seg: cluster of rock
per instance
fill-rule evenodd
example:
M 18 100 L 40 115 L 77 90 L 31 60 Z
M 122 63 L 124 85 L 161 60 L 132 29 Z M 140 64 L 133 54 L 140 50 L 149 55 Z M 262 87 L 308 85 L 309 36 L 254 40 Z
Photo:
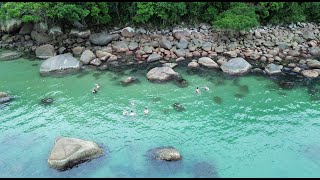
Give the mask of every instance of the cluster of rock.
M 60 137 L 55 140 L 55 142 L 48 159 L 48 163 L 49 167 L 62 171 L 73 168 L 73 167 L 82 163 L 102 156 L 103 154 L 103 150 L 97 143 L 80 139 L 67 137 Z M 148 151 L 148 152 L 152 159 L 158 160 L 171 161 L 179 161 L 182 157 L 178 150 L 170 146 L 166 147 L 159 147 Z
M 158 61 L 164 64 L 174 61 L 179 64 L 182 61 L 190 61 L 189 66 L 195 68 L 199 65 L 209 68 L 219 68 L 225 72 L 232 74 L 240 74 L 247 71 L 253 67 L 252 71 L 263 71 L 271 75 L 283 72 L 284 71 L 312 78 L 318 77 L 320 70 L 320 62 L 315 59 L 320 55 L 319 38 L 320 33 L 319 28 L 316 24 L 308 23 L 302 23 L 292 24 L 287 27 L 282 26 L 262 27 L 247 32 L 243 31 L 236 32 L 215 30 L 210 25 L 203 23 L 194 28 L 188 28 L 176 27 L 172 29 L 162 30 L 147 30 L 141 27 L 136 28 L 128 27 L 122 29 L 116 28 L 108 31 L 98 32 L 93 32 L 93 30 L 80 30 L 75 28 L 63 29 L 59 26 L 54 26 L 50 27 L 45 23 L 32 24 L 28 23 L 24 24 L 17 20 L 1 26 L 3 31 L 11 33 L 11 35 L 7 33 L 1 36 L 0 47 L 5 48 L 14 48 L 28 52 L 35 52 L 37 57 L 45 59 L 53 57 L 60 54 L 71 53 L 74 57 L 78 58 L 83 65 L 90 65 L 102 67 L 105 69 L 109 66 L 116 66 L 124 64 L 121 57 L 124 55 L 131 55 L 135 57 L 124 62 L 125 65 L 148 63 Z M 155 78 L 161 81 L 163 78 L 170 79 L 173 74 L 170 69 L 162 69 L 152 70 L 152 74 L 160 74 L 161 78 Z M 228 64 L 223 65 L 232 59 L 233 68 L 240 65 L 242 69 L 231 72 Z M 154 80 L 154 75 L 150 75 L 149 79 Z M 250 65 L 247 64 L 242 60 L 249 61 Z

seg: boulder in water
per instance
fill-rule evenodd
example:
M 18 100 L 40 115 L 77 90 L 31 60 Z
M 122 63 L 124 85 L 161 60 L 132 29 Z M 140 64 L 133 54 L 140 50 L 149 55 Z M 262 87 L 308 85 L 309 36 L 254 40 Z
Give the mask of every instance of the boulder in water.
M 63 171 L 71 168 L 77 165 L 86 161 L 91 160 L 100 156 L 103 154 L 103 150 L 94 142 L 84 140 L 75 138 L 65 137 L 61 137 L 56 140 L 50 154 L 48 159 L 48 163 L 49 167 L 59 170 Z
M 11 51 L 13 52 L 7 52 L 1 53 L 0 57 L 0 61 L 5 61 L 14 60 L 19 58 L 23 55 L 22 54 L 21 52 L 17 52 Z
M 0 104 L 3 103 L 10 101 L 12 98 L 10 95 L 4 92 L 0 92 Z
M 147 73 L 147 79 L 153 81 L 167 81 L 173 78 L 174 77 L 178 76 L 179 74 L 172 69 L 173 68 L 167 67 L 156 67 L 152 69 Z
M 120 82 L 122 86 L 127 86 L 133 83 L 138 81 L 138 79 L 134 77 L 130 77 L 132 76 L 128 77 Z
M 242 74 L 247 72 L 251 69 L 252 65 L 248 63 L 245 59 L 241 58 L 232 58 L 227 62 L 222 64 L 220 67 L 222 70 L 222 71 L 232 75 Z
M 67 54 L 61 54 L 50 58 L 46 60 L 41 64 L 40 69 L 40 73 L 43 75 L 48 75 L 51 73 L 66 73 L 75 71 L 80 69 L 81 65 L 80 61 L 79 61 L 73 57 L 70 53 L 65 53 Z
M 149 155 L 152 159 L 158 160 L 171 161 L 177 161 L 182 159 L 182 156 L 178 150 L 171 146 L 167 146 L 165 147 L 160 147 L 152 149 L 148 151 Z

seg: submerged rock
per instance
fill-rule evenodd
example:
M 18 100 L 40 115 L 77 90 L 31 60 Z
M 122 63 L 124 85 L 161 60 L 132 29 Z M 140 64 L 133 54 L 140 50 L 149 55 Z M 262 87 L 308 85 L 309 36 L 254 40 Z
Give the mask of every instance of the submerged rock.
M 245 73 L 249 71 L 252 67 L 252 65 L 248 63 L 245 59 L 241 58 L 232 58 L 227 62 L 221 65 L 220 67 L 222 70 L 222 71 L 232 75 L 236 75 Z
M 3 103 L 10 101 L 12 98 L 10 95 L 4 92 L 0 92 L 0 104 Z
M 71 54 L 67 53 L 68 54 L 63 54 L 56 56 L 50 58 L 46 60 L 41 64 L 40 69 L 40 73 L 43 75 L 47 75 L 51 73 L 66 73 L 76 71 L 80 69 L 81 65 L 80 61 L 79 61 L 72 56 Z
M 1 53 L 0 57 L 0 61 L 4 61 L 13 60 L 20 58 L 22 55 L 22 53 L 20 52 L 3 52 L 5 53 Z
M 172 105 L 175 110 L 179 112 L 184 111 L 185 111 L 185 109 L 181 104 L 176 102 L 177 103 L 173 103 L 173 105 Z
M 238 93 L 237 93 L 233 95 L 237 98 L 241 98 L 245 97 L 245 95 Z
M 212 99 L 218 104 L 222 104 L 223 100 L 221 97 L 216 96 Z
M 247 93 L 245 94 L 249 93 L 249 89 L 247 85 L 242 85 L 240 86 L 239 87 L 239 91 L 242 93 Z
M 194 163 L 193 169 L 192 167 L 193 171 L 194 178 L 214 178 L 218 177 L 218 174 L 214 166 L 210 164 L 207 162 L 200 162 L 195 164 Z
M 186 80 L 182 78 L 179 78 L 175 80 L 175 84 L 179 87 L 187 87 L 189 85 L 187 81 Z
M 164 147 L 160 147 L 149 150 L 148 153 L 149 157 L 152 157 L 150 158 L 156 160 L 173 161 L 177 161 L 182 159 L 182 156 L 178 150 L 171 146 L 168 146 Z
M 95 142 L 87 141 L 80 139 L 73 138 L 67 137 L 62 137 L 60 138 L 59 138 L 55 141 L 53 149 L 52 149 L 48 159 L 48 163 L 49 167 L 59 170 L 63 171 L 71 168 L 79 164 L 84 162 L 98 157 L 102 155 L 103 151 Z
M 135 77 L 130 77 L 132 76 L 125 78 L 127 79 L 121 80 L 120 84 L 123 86 L 127 86 L 135 82 L 136 82 L 140 81 Z
M 49 98 L 45 98 L 41 99 L 40 103 L 43 105 L 49 105 L 53 103 L 53 98 L 47 97 Z

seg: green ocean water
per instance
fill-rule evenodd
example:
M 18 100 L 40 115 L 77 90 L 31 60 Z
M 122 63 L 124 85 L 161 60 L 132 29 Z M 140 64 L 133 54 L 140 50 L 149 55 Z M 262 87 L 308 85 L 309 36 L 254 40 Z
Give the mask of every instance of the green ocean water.
M 290 89 L 282 89 L 273 81 L 266 77 L 251 75 L 240 77 L 228 77 L 219 72 L 198 74 L 188 74 L 185 68 L 175 68 L 190 85 L 184 88 L 178 87 L 172 82 L 157 84 L 148 82 L 146 78 L 147 69 L 137 70 L 130 69 L 120 73 L 86 69 L 81 73 L 60 77 L 40 77 L 39 68 L 42 61 L 37 60 L 31 61 L 22 58 L 18 60 L 0 62 L 0 90 L 14 95 L 15 99 L 8 104 L 0 105 L 0 177 L 320 177 L 320 100 L 316 90 L 320 88 L 319 84 L 313 84 L 311 90 L 309 86 L 301 86 Z M 80 165 L 68 171 L 60 172 L 48 167 L 47 160 L 55 139 L 60 136 L 74 137 L 96 142 L 102 146 L 105 153 L 102 157 Z M 168 164 L 154 163 L 145 155 L 148 150 L 161 146 L 173 146 L 181 152 L 183 158 L 180 162 Z M 136 76 L 141 82 L 124 87 L 118 82 L 128 76 Z M 136 117 L 126 117 L 121 114 L 124 109 L 130 110 L 130 100 L 135 102 Z M 45 106 L 39 103 L 44 97 L 51 97 L 55 101 L 50 105 Z M 186 110 L 178 113 L 173 107 L 172 103 L 180 103 Z M 97 94 L 90 93 L 96 82 L 102 87 Z M 143 115 L 144 106 L 151 111 L 147 117 Z M 197 95 L 194 90 L 198 86 L 201 90 L 201 94 Z M 206 84 L 211 89 L 207 92 L 203 89 Z

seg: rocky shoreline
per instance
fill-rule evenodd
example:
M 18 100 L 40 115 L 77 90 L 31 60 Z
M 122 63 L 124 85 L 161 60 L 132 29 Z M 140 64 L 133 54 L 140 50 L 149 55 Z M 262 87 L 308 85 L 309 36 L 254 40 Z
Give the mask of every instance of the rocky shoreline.
M 94 29 L 62 28 L 58 26 L 51 26 L 45 23 L 31 24 L 23 24 L 18 19 L 2 26 L 0 47 L 30 53 L 41 59 L 48 59 L 52 58 L 59 59 L 58 55 L 69 53 L 70 56 L 63 55 L 64 59 L 60 55 L 61 62 L 74 57 L 80 61 L 80 65 L 72 66 L 78 70 L 80 66 L 87 65 L 94 66 L 101 70 L 106 70 L 112 67 L 147 64 L 159 61 L 165 67 L 152 71 L 160 73 L 159 78 L 150 78 L 150 80 L 166 80 L 176 73 L 171 69 L 180 64 L 187 64 L 189 68 L 196 69 L 200 67 L 218 69 L 230 74 L 242 74 L 250 71 L 269 75 L 288 74 L 312 79 L 320 77 L 320 63 L 317 59 L 320 55 L 320 36 L 319 25 L 311 23 L 299 23 L 286 26 L 265 26 L 253 29 L 248 32 L 242 31 L 238 32 L 214 30 L 209 24 L 202 23 L 192 28 L 176 27 L 164 30 L 148 30 L 141 27 L 134 27 L 116 28 L 96 33 Z M 61 70 L 61 63 L 56 66 Z M 10 56 L 5 58 L 5 60 L 10 60 Z M 240 66 L 244 66 L 239 69 L 233 69 Z M 11 56 L 18 57 L 16 53 Z M 229 61 L 233 59 L 233 64 Z M 249 65 L 242 64 L 249 63 Z

